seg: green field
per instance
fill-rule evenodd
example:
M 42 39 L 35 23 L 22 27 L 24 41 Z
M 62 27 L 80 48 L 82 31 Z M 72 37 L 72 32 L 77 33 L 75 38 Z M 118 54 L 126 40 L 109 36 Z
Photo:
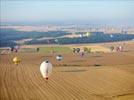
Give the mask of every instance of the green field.
M 54 46 L 52 47 L 42 47 L 40 48 L 40 52 L 49 53 L 51 53 L 52 49 L 53 50 L 57 53 L 68 53 L 73 51 L 68 47 Z
M 63 46 L 42 46 L 44 47 L 39 47 L 40 51 L 39 49 L 39 53 L 52 53 L 53 50 L 55 53 L 68 53 L 72 52 L 71 48 Z M 20 52 L 30 52 L 28 53 L 32 52 L 30 53 L 36 52 L 37 47 L 33 47 L 35 48 L 22 48 L 21 47 Z

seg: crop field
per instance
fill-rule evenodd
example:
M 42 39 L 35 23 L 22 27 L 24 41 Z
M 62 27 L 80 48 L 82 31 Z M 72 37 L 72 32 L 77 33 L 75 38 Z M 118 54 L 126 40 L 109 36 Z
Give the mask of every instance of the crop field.
M 40 52 L 36 52 L 36 48 L 35 50 L 33 45 L 32 49 L 27 47 L 21 49 L 20 52 L 2 55 L 0 55 L 0 100 L 134 100 L 134 43 L 129 44 L 125 43 L 125 52 L 100 53 L 93 53 L 85 54 L 82 58 L 79 53 L 73 53 L 70 48 L 74 45 L 60 47 L 60 49 L 53 47 L 56 52 L 51 54 L 51 47 L 46 48 L 40 48 Z M 39 69 L 41 63 L 45 60 L 49 60 L 53 65 L 53 70 L 49 78 L 47 81 L 42 77 Z M 15 56 L 20 57 L 21 61 L 19 65 L 15 65 L 12 60 Z M 62 61 L 57 61 L 55 58 L 57 54 L 61 54 L 64 57 Z M 105 46 L 103 45 L 97 44 L 100 46 Z M 106 44 L 105 47 L 109 47 Z M 114 45 L 116 44 L 111 44 Z

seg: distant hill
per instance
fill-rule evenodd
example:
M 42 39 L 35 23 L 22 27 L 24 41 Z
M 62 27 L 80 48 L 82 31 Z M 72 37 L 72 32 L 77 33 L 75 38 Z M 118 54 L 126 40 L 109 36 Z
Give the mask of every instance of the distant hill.
M 48 37 L 55 38 L 61 36 L 63 36 L 69 34 L 69 33 L 62 31 L 56 31 L 42 32 L 35 32 L 37 31 L 33 32 L 19 31 L 18 31 L 11 29 L 1 29 L 0 32 L 0 47 L 7 46 L 12 46 L 17 44 L 15 41 L 27 40 L 28 39 L 34 40 L 39 39 L 43 37 Z
M 12 29 L 1 29 L 0 32 L 0 47 L 5 47 L 12 46 L 20 44 L 51 44 L 72 44 L 89 43 L 93 43 L 108 42 L 119 41 L 130 40 L 134 39 L 134 34 L 118 34 L 120 33 L 112 34 L 105 34 L 102 32 L 92 32 L 90 36 L 87 37 L 83 35 L 86 32 L 78 32 L 74 34 L 64 31 L 57 31 L 41 32 L 32 31 L 34 32 L 17 31 Z

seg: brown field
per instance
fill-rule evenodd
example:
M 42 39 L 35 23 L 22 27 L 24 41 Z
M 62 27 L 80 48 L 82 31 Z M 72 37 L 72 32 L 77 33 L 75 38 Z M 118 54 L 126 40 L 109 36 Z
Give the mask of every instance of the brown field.
M 79 54 L 67 53 L 63 53 L 64 58 L 61 62 L 55 60 L 55 55 L 42 53 L 21 53 L 15 54 L 1 55 L 0 60 L 0 100 L 134 100 L 134 44 L 132 43 L 126 44 L 125 45 L 125 52 L 104 53 L 88 54 L 82 58 Z M 53 65 L 53 71 L 48 81 L 42 78 L 39 70 L 40 64 L 44 59 L 49 59 Z M 21 62 L 18 66 L 13 64 L 12 58 L 16 56 L 21 57 Z M 99 44 L 102 45 L 107 47 L 107 44 Z M 110 45 L 115 45 L 114 43 Z

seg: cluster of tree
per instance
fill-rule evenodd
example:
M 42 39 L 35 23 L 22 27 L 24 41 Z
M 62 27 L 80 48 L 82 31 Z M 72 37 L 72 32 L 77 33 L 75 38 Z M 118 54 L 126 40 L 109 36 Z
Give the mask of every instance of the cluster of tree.
M 82 53 L 84 49 L 84 51 L 86 53 L 91 53 L 91 48 L 84 47 L 84 48 L 83 47 Z M 79 53 L 81 50 L 80 48 L 74 48 L 71 50 L 75 53 Z
M 35 40 L 37 39 L 26 42 L 26 44 L 58 44 L 56 43 L 61 44 L 72 44 L 87 43 L 94 43 L 109 42 L 114 42 L 119 41 L 130 40 L 134 39 L 134 35 L 132 34 L 116 34 L 112 35 L 112 36 L 111 38 L 109 34 L 95 33 L 91 33 L 93 34 L 89 37 L 84 37 L 80 38 L 82 37 L 76 38 L 60 38 L 56 40 L 58 41 L 57 43 L 54 39 L 44 40 Z
M 57 38 L 55 42 L 55 39 L 39 40 L 37 39 L 44 37 L 51 37 L 55 38 L 61 36 L 68 35 L 66 34 L 70 34 L 72 33 L 68 33 L 63 31 L 57 31 L 41 32 L 30 32 L 18 31 L 11 29 L 1 29 L 0 34 L 0 47 L 13 46 L 14 46 L 17 44 L 13 41 L 19 40 L 32 38 L 32 40 L 24 43 L 27 44 L 71 44 L 88 43 L 93 43 L 108 42 L 119 41 L 130 40 L 134 39 L 134 34 L 118 34 L 120 33 L 114 34 L 111 36 L 109 34 L 105 34 L 102 32 L 96 32 L 90 33 L 92 34 L 88 37 L 69 38 Z M 85 32 L 78 32 L 75 34 L 85 34 Z
M 13 46 L 17 44 L 13 41 L 19 40 L 32 38 L 33 39 L 30 43 L 36 44 L 37 43 L 39 42 L 35 40 L 43 37 L 57 37 L 62 36 L 68 34 L 69 34 L 69 33 L 62 31 L 56 31 L 42 32 L 35 32 L 37 31 L 32 32 L 18 31 L 11 29 L 1 29 L 0 32 L 0 47 Z
M 113 37 L 109 37 L 111 36 L 108 34 L 99 34 L 99 33 L 95 35 L 91 35 L 90 37 L 76 38 L 64 38 L 58 39 L 59 43 L 62 44 L 72 44 L 87 43 L 94 43 L 109 42 L 114 42 L 119 41 L 130 40 L 134 39 L 134 34 L 114 34 Z
M 41 40 L 34 39 L 30 41 L 26 41 L 25 44 L 29 45 L 30 44 L 56 44 L 55 40 L 53 39 L 51 39 Z
M 91 53 L 91 48 L 84 47 L 84 52 Z
M 19 40 L 29 38 L 38 39 L 36 38 L 49 37 L 57 37 L 69 34 L 69 33 L 62 31 L 56 31 L 42 32 L 38 32 L 34 31 L 30 32 L 22 31 L 18 31 L 11 29 L 1 29 L 0 34 L 2 37 L 0 39 L 5 38 L 3 39 L 7 38 L 5 39 L 15 40 Z
M 4 40 L 6 41 L 0 40 L 0 47 L 9 47 L 17 45 L 17 43 L 13 42 L 15 41 L 9 40 Z
M 73 52 L 75 53 L 79 53 L 80 52 L 80 48 L 73 48 Z

